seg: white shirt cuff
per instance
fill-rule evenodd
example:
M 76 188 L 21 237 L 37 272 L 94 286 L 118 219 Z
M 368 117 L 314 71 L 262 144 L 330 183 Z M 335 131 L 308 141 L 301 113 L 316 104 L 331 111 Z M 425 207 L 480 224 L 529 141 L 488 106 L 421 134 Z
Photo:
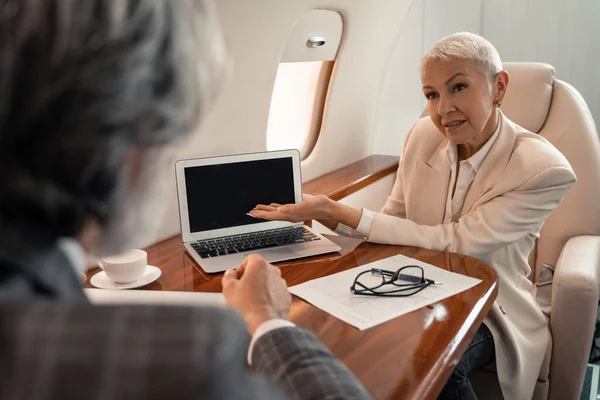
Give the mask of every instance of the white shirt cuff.
M 374 213 L 372 211 L 363 208 L 362 212 L 362 216 L 360 221 L 355 231 L 362 235 L 366 238 L 369 236 L 374 217 Z
M 289 321 L 282 319 L 271 319 L 261 324 L 256 330 L 251 340 L 249 347 L 247 358 L 248 365 L 252 365 L 252 354 L 255 343 L 257 342 L 259 338 L 272 331 L 277 329 L 289 327 L 295 327 L 295 324 Z
M 364 239 L 367 239 L 370 233 L 370 232 L 374 217 L 374 213 L 372 211 L 362 208 L 362 215 L 356 230 L 346 225 L 339 223 L 336 229 L 335 228 L 335 233 L 345 236 Z
M 334 232 L 340 235 L 350 237 L 354 237 L 355 233 L 353 229 L 348 226 L 341 223 L 339 223 L 334 231 Z

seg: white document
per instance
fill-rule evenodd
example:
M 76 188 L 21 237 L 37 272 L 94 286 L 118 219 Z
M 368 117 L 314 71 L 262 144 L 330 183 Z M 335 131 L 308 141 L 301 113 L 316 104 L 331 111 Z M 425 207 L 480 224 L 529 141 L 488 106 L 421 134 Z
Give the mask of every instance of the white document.
M 212 306 L 224 307 L 226 306 L 224 297 L 222 293 L 194 292 L 164 291 L 136 290 L 111 290 L 86 288 L 84 291 L 92 304 L 143 304 L 166 305 Z
M 384 259 L 335 274 L 303 283 L 290 288 L 291 292 L 317 307 L 361 330 L 367 329 L 402 315 L 434 303 L 471 288 L 478 284 L 481 280 L 454 273 L 402 255 L 398 255 Z M 403 297 L 364 296 L 351 293 L 350 288 L 356 277 L 360 272 L 369 270 L 373 268 L 395 271 L 406 265 L 417 265 L 423 268 L 425 278 L 441 282 L 441 285 L 431 285 L 411 296 Z M 364 274 L 365 280 L 370 279 L 374 284 L 381 283 L 381 277 Z

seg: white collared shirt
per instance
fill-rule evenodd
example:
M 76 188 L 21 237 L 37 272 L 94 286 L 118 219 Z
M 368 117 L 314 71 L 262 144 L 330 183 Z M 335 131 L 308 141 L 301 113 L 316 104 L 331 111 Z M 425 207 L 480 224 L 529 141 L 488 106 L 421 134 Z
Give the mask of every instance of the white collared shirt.
M 61 250 L 70 263 L 77 276 L 86 272 L 86 266 L 87 256 L 85 251 L 78 241 L 72 238 L 66 237 L 61 237 L 57 242 L 58 246 Z
M 450 164 L 451 172 L 448 189 L 444 219 L 443 224 L 457 222 L 460 217 L 468 191 L 475 178 L 477 172 L 490 151 L 499 134 L 500 128 L 500 121 L 495 131 L 482 148 L 466 160 L 460 161 L 459 166 L 458 177 L 456 172 L 457 150 L 457 146 L 449 142 L 447 148 L 448 160 Z M 360 222 L 355 230 L 345 225 L 340 223 L 336 229 L 335 232 L 341 235 L 365 239 L 369 236 L 374 216 L 373 212 L 363 208 Z M 456 187 L 454 197 L 452 194 L 453 186 L 456 181 Z
M 449 181 L 448 192 L 445 211 L 444 224 L 452 222 L 457 222 L 460 216 L 466 197 L 468 191 L 475 178 L 477 172 L 491 149 L 497 138 L 499 133 L 499 123 L 498 126 L 493 134 L 481 148 L 473 155 L 466 160 L 460 161 L 459 166 L 458 177 L 456 172 L 457 168 L 456 164 L 458 155 L 457 150 L 457 146 L 449 142 L 447 148 L 448 160 L 450 164 L 451 174 Z M 456 181 L 456 188 L 453 197 L 452 192 L 454 185 Z

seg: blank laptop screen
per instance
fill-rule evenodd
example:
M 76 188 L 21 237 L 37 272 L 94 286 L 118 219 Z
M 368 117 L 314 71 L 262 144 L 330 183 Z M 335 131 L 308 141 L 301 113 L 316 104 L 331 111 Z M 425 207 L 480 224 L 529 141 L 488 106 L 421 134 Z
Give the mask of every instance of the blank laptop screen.
M 246 215 L 250 211 L 258 204 L 268 204 L 273 203 L 286 204 L 295 203 L 293 169 L 293 161 L 291 157 L 241 162 L 224 164 L 189 167 L 184 169 L 186 187 L 190 229 L 192 233 L 264 222 L 260 219 L 255 219 Z

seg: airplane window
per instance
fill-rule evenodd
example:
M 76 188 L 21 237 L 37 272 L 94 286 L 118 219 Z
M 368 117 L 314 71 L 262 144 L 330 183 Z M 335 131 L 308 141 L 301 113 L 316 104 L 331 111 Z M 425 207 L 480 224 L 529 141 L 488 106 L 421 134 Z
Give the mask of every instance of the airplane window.
M 306 158 L 312 150 L 318 138 L 321 128 L 325 103 L 333 68 L 334 61 L 318 61 L 314 62 L 298 62 L 280 63 L 278 70 L 271 101 L 267 130 L 267 150 L 299 149 L 302 160 Z

